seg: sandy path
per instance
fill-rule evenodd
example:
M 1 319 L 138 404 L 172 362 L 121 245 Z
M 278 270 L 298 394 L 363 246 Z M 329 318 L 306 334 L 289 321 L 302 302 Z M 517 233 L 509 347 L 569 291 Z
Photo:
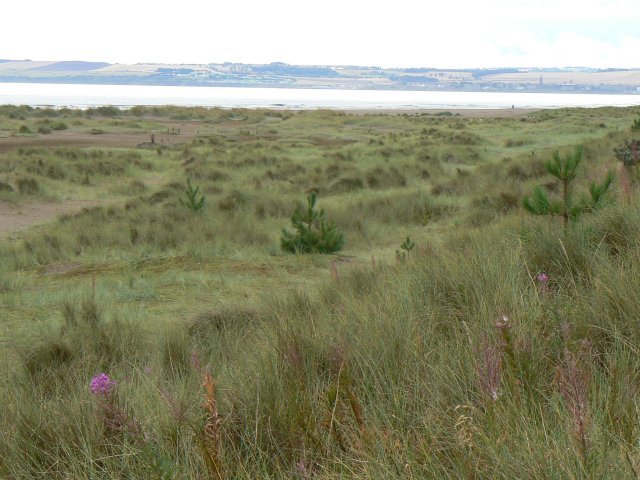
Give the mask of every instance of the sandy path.
M 100 205 L 99 201 L 70 200 L 57 203 L 39 203 L 19 205 L 15 205 L 0 203 L 0 238 L 5 238 L 36 225 L 52 221 L 60 215 L 67 213 L 74 213 L 79 211 L 83 208 Z
M 55 131 L 47 135 L 4 137 L 0 138 L 0 153 L 23 147 L 63 148 L 68 147 L 109 147 L 132 148 L 141 143 L 149 142 L 151 133 L 110 132 L 94 135 L 88 132 L 71 129 L 64 131 Z M 193 121 L 180 123 L 170 122 L 158 122 L 163 127 L 154 133 L 156 142 L 161 145 L 170 145 L 178 143 L 191 141 L 197 135 L 199 131 L 207 128 L 205 124 Z M 168 128 L 180 129 L 180 135 L 173 135 L 165 133 Z

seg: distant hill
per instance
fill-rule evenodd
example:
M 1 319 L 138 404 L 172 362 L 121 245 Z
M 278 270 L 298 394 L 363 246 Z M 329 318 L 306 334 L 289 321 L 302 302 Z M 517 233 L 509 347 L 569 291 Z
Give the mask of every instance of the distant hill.
M 558 92 L 591 93 L 640 94 L 640 69 L 599 69 L 575 67 L 559 68 L 509 68 L 444 69 L 436 68 L 385 68 L 372 66 L 320 65 L 292 65 L 282 62 L 273 62 L 269 64 L 216 63 L 198 64 L 165 64 L 159 63 L 113 64 L 105 62 L 74 61 L 0 60 L 0 82 L 78 84 L 231 87 L 354 89 L 383 89 L 449 91 L 533 92 L 548 93 Z
M 100 62 L 70 61 L 60 61 L 51 64 L 33 68 L 32 70 L 54 72 L 82 72 L 95 70 L 110 66 L 110 63 Z

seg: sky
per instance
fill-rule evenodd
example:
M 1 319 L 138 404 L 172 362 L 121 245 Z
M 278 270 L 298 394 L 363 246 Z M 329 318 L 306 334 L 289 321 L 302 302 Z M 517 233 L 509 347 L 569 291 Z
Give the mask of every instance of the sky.
M 389 67 L 480 68 L 509 67 L 553 67 L 640 68 L 640 0 L 322 0 L 173 0 L 111 0 L 107 2 L 84 0 L 5 0 L 0 8 L 0 59 L 65 60 L 102 61 L 112 63 L 268 63 L 277 61 L 303 65 L 355 65 Z

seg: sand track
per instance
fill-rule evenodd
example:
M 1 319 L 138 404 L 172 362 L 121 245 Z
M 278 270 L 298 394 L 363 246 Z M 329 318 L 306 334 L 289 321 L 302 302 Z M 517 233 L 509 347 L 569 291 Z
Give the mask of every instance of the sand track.
M 59 216 L 66 213 L 75 213 L 85 208 L 103 204 L 99 201 L 79 200 L 70 200 L 57 203 L 32 203 L 20 205 L 16 205 L 0 203 L 0 238 L 5 238 L 34 226 L 48 222 L 53 220 Z
M 54 131 L 47 135 L 19 136 L 0 137 L 0 154 L 18 148 L 38 147 L 45 148 L 86 147 L 123 148 L 134 148 L 136 145 L 150 141 L 151 132 L 155 135 L 155 140 L 158 144 L 167 146 L 178 143 L 190 141 L 197 136 L 199 129 L 203 128 L 202 123 L 192 122 L 158 122 L 161 128 L 147 132 L 107 132 L 99 134 L 93 134 L 88 131 L 80 131 L 72 129 L 63 131 Z M 181 133 L 177 135 L 165 133 L 168 129 L 179 129 Z

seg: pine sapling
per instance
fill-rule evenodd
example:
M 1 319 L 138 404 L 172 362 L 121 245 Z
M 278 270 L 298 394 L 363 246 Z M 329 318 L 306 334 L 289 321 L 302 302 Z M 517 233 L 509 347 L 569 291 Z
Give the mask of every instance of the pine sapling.
M 526 210 L 535 215 L 542 215 L 561 216 L 566 229 L 570 220 L 575 219 L 583 213 L 592 211 L 600 204 L 613 179 L 613 174 L 609 171 L 602 183 L 592 183 L 589 189 L 590 197 L 575 201 L 573 193 L 573 183 L 576 178 L 578 169 L 583 159 L 583 148 L 579 146 L 575 150 L 573 154 L 564 157 L 560 156 L 559 152 L 555 152 L 552 160 L 545 162 L 546 171 L 561 182 L 562 190 L 562 199 L 550 199 L 540 185 L 535 188 L 531 197 L 527 196 L 523 200 L 523 205 Z
M 343 246 L 345 241 L 344 236 L 337 228 L 334 223 L 326 220 L 324 210 L 316 208 L 317 194 L 313 191 L 307 198 L 307 208 L 303 209 L 297 208 L 290 219 L 295 232 L 292 233 L 283 228 L 281 242 L 281 248 L 285 251 L 293 253 L 333 253 L 340 250 Z
M 187 181 L 187 190 L 185 191 L 185 195 L 186 199 L 180 199 L 180 203 L 187 208 L 195 212 L 201 211 L 204 206 L 205 198 L 201 193 L 199 196 L 199 187 L 193 187 L 191 183 L 190 177 Z
M 415 247 L 416 243 L 411 240 L 409 236 L 407 236 L 404 242 L 400 246 L 400 250 L 396 250 L 396 259 L 401 262 L 404 262 L 408 257 L 410 253 Z

